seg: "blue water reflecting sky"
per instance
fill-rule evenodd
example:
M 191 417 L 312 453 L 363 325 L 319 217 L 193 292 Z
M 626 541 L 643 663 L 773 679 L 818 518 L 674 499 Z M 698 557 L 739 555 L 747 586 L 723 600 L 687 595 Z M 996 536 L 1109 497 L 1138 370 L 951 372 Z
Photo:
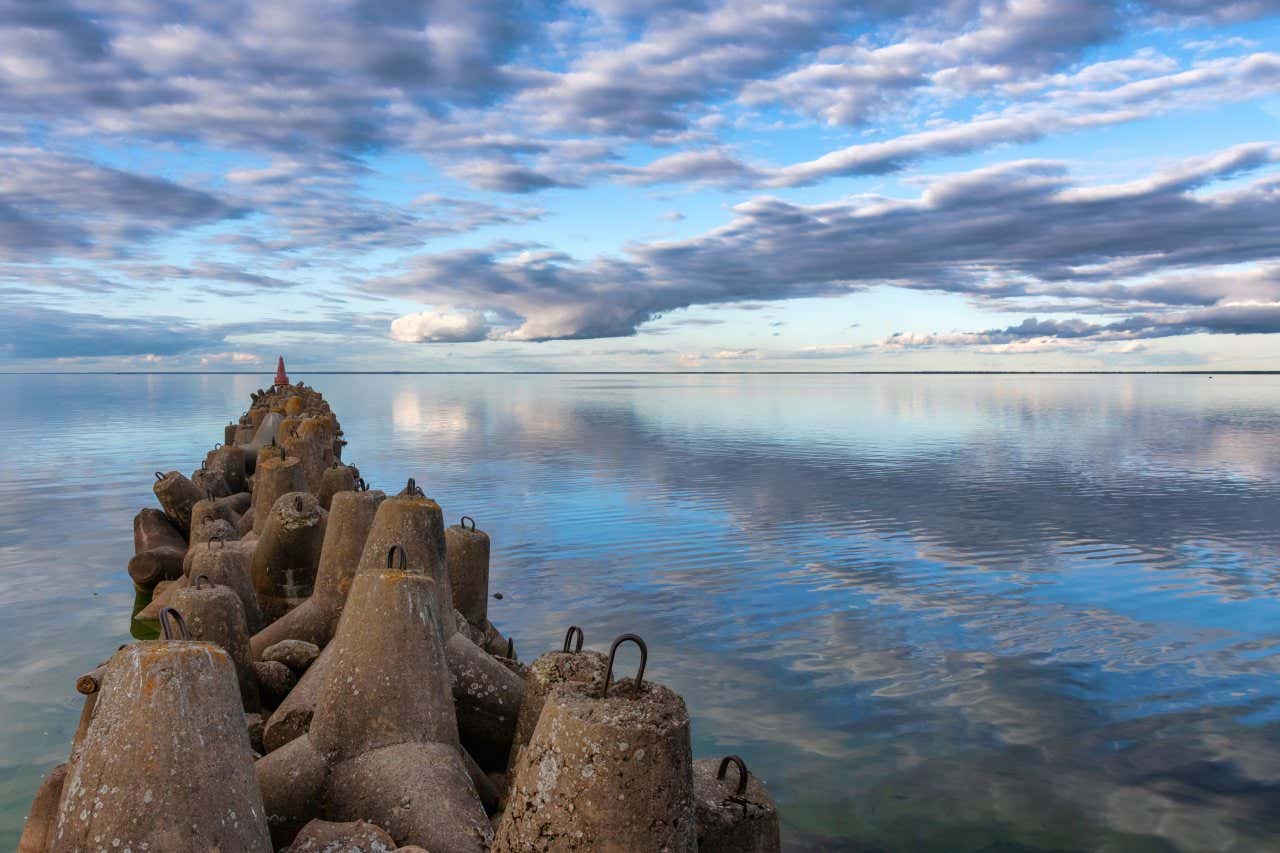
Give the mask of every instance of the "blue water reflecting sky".
M 592 647 L 630 630 L 649 640 L 652 674 L 686 695 L 699 755 L 741 754 L 772 787 L 784 810 L 786 840 L 793 849 L 943 849 L 1252 850 L 1280 843 L 1280 602 L 1277 597 L 1280 544 L 1280 379 L 1267 377 L 469 376 L 305 376 L 331 399 L 351 443 L 347 455 L 376 487 L 396 488 L 412 474 L 452 517 L 468 513 L 494 537 L 492 616 L 527 658 L 555 646 L 568 623 L 582 624 Z M 41 772 L 63 757 L 79 709 L 73 678 L 128 638 L 130 521 L 137 507 L 151 504 L 151 470 L 193 467 L 267 376 L 2 376 L 1 434 L 8 449 L 0 473 L 0 796 L 0 846 L 13 840 Z

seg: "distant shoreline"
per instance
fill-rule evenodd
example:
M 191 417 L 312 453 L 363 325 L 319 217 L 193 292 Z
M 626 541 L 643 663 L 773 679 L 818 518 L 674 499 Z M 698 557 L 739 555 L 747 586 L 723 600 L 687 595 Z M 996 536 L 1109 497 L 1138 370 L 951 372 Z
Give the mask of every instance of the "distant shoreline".
M 1010 370 L 1002 371 L 959 370 L 953 371 L 926 370 L 780 371 L 744 371 L 722 370 L 659 371 L 655 370 L 621 371 L 596 370 L 592 371 L 422 371 L 388 370 L 367 371 L 351 370 L 303 370 L 298 371 L 308 376 L 329 375 L 536 375 L 540 376 L 609 375 L 673 375 L 824 376 L 926 375 L 933 376 L 1074 376 L 1148 375 L 1185 376 L 1257 376 L 1280 375 L 1280 370 L 1137 370 L 1087 371 L 1083 370 L 1051 371 Z M 267 375 L 269 370 L 237 371 L 0 371 L 0 375 L 195 375 Z

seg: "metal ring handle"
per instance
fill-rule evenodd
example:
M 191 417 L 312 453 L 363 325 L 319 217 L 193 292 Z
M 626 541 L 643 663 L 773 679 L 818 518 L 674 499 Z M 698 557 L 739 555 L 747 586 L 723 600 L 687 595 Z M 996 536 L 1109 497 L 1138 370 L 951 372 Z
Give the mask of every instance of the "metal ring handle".
M 162 472 L 156 470 L 155 475 L 157 481 L 163 480 L 165 476 Z
M 185 622 L 180 612 L 172 607 L 166 607 L 161 609 L 159 617 L 163 636 L 165 640 L 188 640 L 189 636 Z
M 193 582 L 194 588 L 198 590 L 202 588 L 201 583 L 202 581 L 212 587 L 214 586 L 213 582 L 207 574 L 203 573 L 197 575 Z
M 406 495 L 411 497 L 424 496 L 425 494 L 421 488 L 416 483 L 413 477 L 408 478 L 405 490 Z
M 357 478 L 357 486 L 356 491 L 364 492 L 369 490 L 368 484 L 363 477 Z
M 628 633 L 618 636 L 612 643 L 609 654 L 607 670 L 601 696 L 606 697 L 612 678 L 612 670 L 616 651 L 621 644 L 628 641 L 635 643 L 640 651 L 640 664 L 634 681 L 634 685 L 638 692 L 642 684 L 644 671 L 647 661 L 647 646 L 642 638 L 635 634 Z
M 463 515 L 460 520 L 459 526 L 466 530 L 467 528 L 466 522 L 470 521 L 471 525 L 469 529 L 473 532 L 476 528 L 475 522 L 472 517 Z
M 563 649 L 564 654 L 571 652 L 571 643 L 575 633 L 577 636 L 576 646 L 572 651 L 576 653 L 582 650 L 584 639 L 584 634 L 581 628 L 575 625 L 569 627 L 564 638 Z
M 391 570 L 393 562 L 393 558 L 398 552 L 399 556 L 399 561 L 398 570 L 403 571 L 407 571 L 407 555 L 405 549 L 399 544 L 393 544 L 388 551 L 386 561 L 386 568 Z
M 725 778 L 728 766 L 731 762 L 736 766 L 739 772 L 739 780 L 735 796 L 741 796 L 745 791 L 747 786 L 749 775 L 746 765 L 741 758 L 735 755 L 730 755 L 723 758 L 719 766 L 716 778 L 721 781 Z
M 507 651 L 506 655 L 507 659 L 514 660 L 515 658 L 514 642 L 513 638 L 508 638 Z

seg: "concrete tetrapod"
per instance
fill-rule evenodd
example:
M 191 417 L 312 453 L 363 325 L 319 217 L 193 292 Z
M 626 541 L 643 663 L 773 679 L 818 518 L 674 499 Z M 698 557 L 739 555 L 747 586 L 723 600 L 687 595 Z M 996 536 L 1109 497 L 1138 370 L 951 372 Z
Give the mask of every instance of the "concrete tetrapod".
M 193 484 L 205 495 L 212 498 L 221 498 L 229 496 L 233 491 L 220 470 L 201 467 L 193 472 L 190 478 Z
M 356 470 L 352 465 L 335 464 L 323 471 L 318 496 L 322 507 L 330 509 L 333 496 L 339 492 L 363 490 L 359 488 L 361 481 Z
M 693 784 L 699 853 L 777 853 L 780 849 L 780 831 L 776 805 L 762 783 L 748 772 L 744 762 L 738 756 L 728 756 L 721 760 L 707 759 L 695 761 L 693 767 Z M 730 764 L 736 765 L 737 775 L 726 778 Z
M 276 433 L 283 418 L 281 414 L 273 412 L 265 414 L 257 425 L 251 440 L 241 446 L 244 452 L 246 474 L 255 475 L 257 470 L 258 455 L 262 448 L 269 446 L 273 443 Z
M 474 520 L 464 515 L 458 524 L 448 527 L 445 531 L 448 569 L 454 605 L 473 626 L 482 626 L 487 620 L 489 585 L 490 539 L 487 533 L 476 528 Z
M 522 748 L 530 742 L 547 696 L 556 685 L 568 682 L 577 682 L 587 684 L 602 682 L 608 665 L 606 656 L 598 652 L 581 650 L 584 639 L 582 629 L 572 625 L 566 632 L 562 651 L 546 653 L 529 665 L 523 674 L 524 692 L 507 766 L 515 769 Z
M 68 761 L 55 766 L 43 779 L 30 808 L 18 846 L 18 853 L 46 853 L 51 846 L 58 816 L 59 802 L 61 798 L 69 766 Z
M 566 682 L 554 687 L 548 695 L 530 743 L 521 752 L 504 813 L 493 844 L 494 853 L 561 850 L 632 851 L 695 851 L 696 845 L 692 791 L 692 764 L 688 713 L 681 697 L 666 687 L 642 682 L 647 653 L 640 637 L 627 633 L 614 640 L 603 685 Z M 612 661 L 620 643 L 633 640 L 641 649 L 641 664 L 636 678 L 611 685 Z
M 306 822 L 317 817 L 335 821 L 367 820 L 387 830 L 399 845 L 418 844 L 436 853 L 484 850 L 493 832 L 461 759 L 448 673 L 436 618 L 434 580 L 421 574 L 386 570 L 357 575 L 334 639 L 308 671 L 308 677 L 322 666 L 325 677 L 309 732 L 257 761 L 257 774 L 277 846 L 288 843 Z
M 238 597 L 243 608 L 247 630 L 251 633 L 260 629 L 263 620 L 252 578 L 251 556 L 249 551 L 233 542 L 213 540 L 204 548 L 193 549 L 190 569 L 192 578 L 205 574 L 213 584 L 230 588 Z
M 191 512 L 195 504 L 206 497 L 205 493 L 179 471 L 171 471 L 164 473 L 157 471 L 153 490 L 165 514 L 184 537 L 189 536 L 191 528 Z
M 306 483 L 300 467 L 300 462 L 296 458 L 279 456 L 269 456 L 262 459 L 258 470 L 253 479 L 252 501 L 251 508 L 254 514 L 253 531 L 261 537 L 271 511 L 280 496 L 289 493 L 306 491 Z
M 488 770 L 505 769 L 512 746 L 524 690 L 522 679 L 459 632 L 450 637 L 445 647 L 461 743 L 481 767 Z
M 260 606 L 265 620 L 269 623 L 279 618 L 312 594 L 324 538 L 327 513 L 321 508 L 315 496 L 305 492 L 292 492 L 280 496 L 266 516 L 266 522 L 253 554 L 252 575 Z
M 406 492 L 388 498 L 380 504 L 364 548 L 357 573 L 385 571 L 387 554 L 396 544 L 403 548 L 407 562 L 406 571 L 424 574 L 435 581 L 437 599 L 436 612 L 444 640 L 457 631 L 449 580 L 442 510 L 436 502 L 424 497 L 411 478 Z
M 227 586 L 215 585 L 208 575 L 200 574 L 194 580 L 192 585 L 179 590 L 173 597 L 171 606 L 181 614 L 191 639 L 216 644 L 228 653 L 235 667 L 242 704 L 245 711 L 256 712 L 261 706 L 257 681 L 250 663 L 248 636 L 243 605 L 235 592 Z
M 253 636 L 250 643 L 252 656 L 259 659 L 264 649 L 286 639 L 305 640 L 323 648 L 333 636 L 377 511 L 385 496 L 382 491 L 342 491 L 334 495 L 325 527 L 313 591 L 309 598 Z
M 108 663 L 102 690 L 80 753 L 67 775 L 51 852 L 107 849 L 160 850 L 181 853 L 215 849 L 269 853 L 271 848 L 261 796 L 255 783 L 252 752 L 242 713 L 234 666 L 226 652 L 214 644 L 173 638 L 171 610 L 161 615 L 167 639 L 133 644 L 117 652 Z
M 249 491 L 248 478 L 245 466 L 245 452 L 243 448 L 236 446 L 229 441 L 216 447 L 205 455 L 204 468 L 221 473 L 231 492 L 236 493 Z
M 183 535 L 163 511 L 145 507 L 136 514 L 133 524 L 135 553 L 128 566 L 130 577 L 138 588 L 148 590 L 153 588 L 158 581 L 175 579 L 181 574 L 187 543 Z
M 326 672 L 330 646 L 326 646 L 299 679 L 294 687 L 266 721 L 263 737 L 263 745 L 266 752 L 271 753 L 306 733 L 310 727 L 317 702 L 326 682 Z

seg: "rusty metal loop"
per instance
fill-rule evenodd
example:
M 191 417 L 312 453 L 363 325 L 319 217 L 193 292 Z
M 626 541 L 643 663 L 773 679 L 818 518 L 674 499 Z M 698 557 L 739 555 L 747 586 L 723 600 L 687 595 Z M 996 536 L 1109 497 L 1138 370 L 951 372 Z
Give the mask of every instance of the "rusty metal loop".
M 467 527 L 466 522 L 470 521 L 471 525 L 469 529 L 473 531 L 476 529 L 475 520 L 471 517 L 465 515 L 461 517 L 459 525 L 461 527 L 465 530 Z
M 202 460 L 200 470 L 202 471 L 206 471 L 207 469 L 207 462 Z
M 725 778 L 728 766 L 731 762 L 736 766 L 739 772 L 739 779 L 736 791 L 734 796 L 741 796 L 745 791 L 747 786 L 749 775 L 747 768 L 743 760 L 739 757 L 735 755 L 730 755 L 723 758 L 719 766 L 716 778 L 721 781 Z
M 504 596 L 502 592 L 495 592 L 492 597 L 496 600 L 503 600 Z
M 584 633 L 580 627 L 575 625 L 569 627 L 566 633 L 563 645 L 563 652 L 568 653 L 571 651 L 571 643 L 576 632 L 577 638 L 576 643 L 576 647 L 572 649 L 573 652 L 581 652 L 584 640 Z
M 303 496 L 300 492 L 295 496 L 294 501 L 295 511 L 301 513 L 304 508 L 304 501 Z
M 507 659 L 511 660 L 515 660 L 514 647 L 514 642 L 513 638 L 508 638 L 507 652 L 506 655 Z
M 407 555 L 405 549 L 399 544 L 393 544 L 388 551 L 386 561 L 386 568 L 391 569 L 393 565 L 393 558 L 398 552 L 399 556 L 397 569 L 401 571 L 407 570 Z
M 621 644 L 628 641 L 632 642 L 640 649 L 640 664 L 634 682 L 634 686 L 637 691 L 641 688 L 647 659 L 647 646 L 643 639 L 636 634 L 626 633 L 617 637 L 613 642 L 610 649 L 606 674 L 601 696 L 606 697 L 612 678 L 613 665 L 616 651 Z
M 222 447 L 222 443 L 220 442 L 215 442 L 213 449 L 215 451 Z M 229 424 L 230 426 L 230 421 Z
M 197 575 L 193 582 L 194 588 L 198 590 L 202 588 L 201 583 L 202 581 L 206 583 L 211 587 L 214 586 L 213 582 L 207 574 L 203 573 Z
M 425 496 L 424 492 L 416 483 L 414 478 L 410 477 L 407 481 L 405 492 L 409 497 Z
M 163 480 L 165 476 L 162 472 L 156 470 L 155 475 L 157 481 Z
M 159 616 L 163 638 L 167 640 L 187 640 L 189 636 L 184 619 L 179 611 L 172 607 L 166 607 L 161 609 Z
M 363 477 L 357 478 L 357 486 L 356 491 L 364 492 L 369 490 L 368 484 Z

